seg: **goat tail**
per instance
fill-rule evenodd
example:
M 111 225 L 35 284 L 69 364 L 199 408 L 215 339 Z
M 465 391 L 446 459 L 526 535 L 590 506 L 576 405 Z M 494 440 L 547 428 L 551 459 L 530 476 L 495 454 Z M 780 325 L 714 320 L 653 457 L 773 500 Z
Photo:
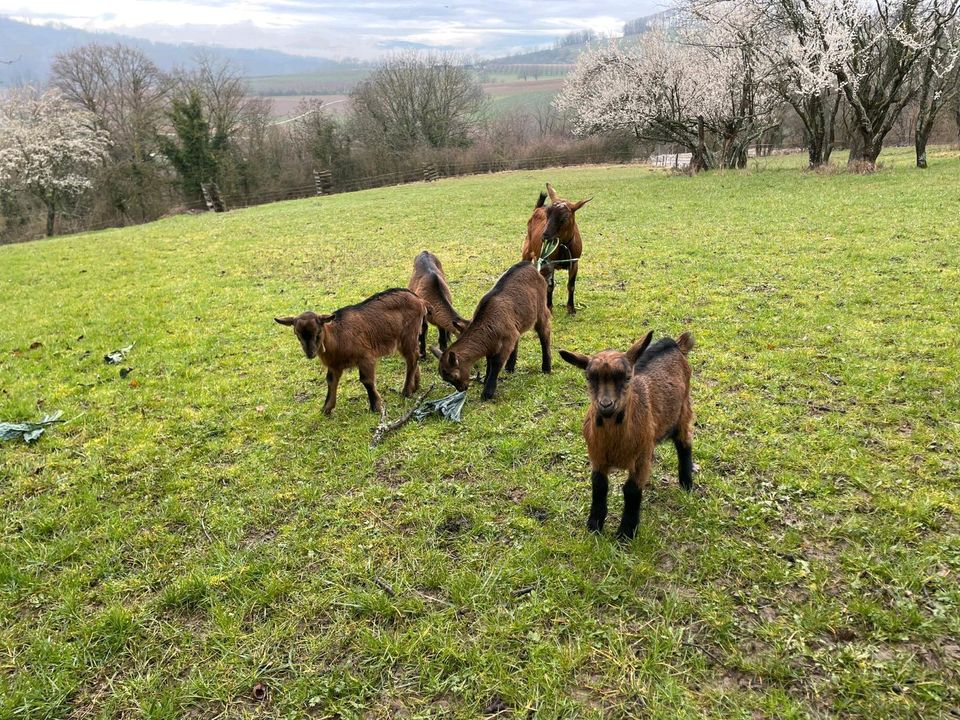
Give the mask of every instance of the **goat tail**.
M 695 344 L 694 338 L 690 332 L 683 332 L 676 341 L 678 347 L 685 355 L 688 353 L 694 348 Z
M 541 191 L 537 202 L 534 209 L 540 208 L 544 206 L 547 198 L 547 193 Z

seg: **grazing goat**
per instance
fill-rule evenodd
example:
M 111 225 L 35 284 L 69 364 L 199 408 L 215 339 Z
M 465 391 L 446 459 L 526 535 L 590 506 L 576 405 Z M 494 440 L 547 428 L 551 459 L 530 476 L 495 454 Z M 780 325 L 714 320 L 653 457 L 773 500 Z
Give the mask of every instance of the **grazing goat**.
M 567 310 L 570 315 L 575 314 L 574 295 L 579 262 L 582 252 L 582 241 L 575 217 L 575 212 L 588 202 L 589 198 L 573 203 L 558 197 L 553 187 L 548 182 L 546 186 L 551 202 L 550 206 L 544 206 L 547 195 L 541 192 L 533 213 L 528 222 L 527 233 L 522 250 L 522 259 L 536 263 L 541 254 L 544 244 L 557 240 L 558 244 L 540 270 L 548 284 L 547 305 L 552 311 L 555 269 L 558 267 L 568 271 L 568 291 Z
M 686 356 L 694 345 L 693 337 L 685 332 L 675 341 L 666 337 L 647 349 L 652 337 L 652 331 L 624 353 L 608 349 L 592 356 L 560 350 L 561 357 L 568 363 L 585 370 L 591 403 L 582 427 L 592 467 L 592 502 L 587 528 L 594 533 L 602 531 L 607 512 L 608 474 L 611 468 L 625 469 L 629 475 L 623 487 L 624 509 L 617 537 L 624 539 L 633 538 L 638 522 L 642 491 L 648 481 L 655 445 L 668 438 L 672 439 L 678 456 L 680 485 L 687 491 L 692 490 L 692 431 L 693 415 L 689 395 L 691 372 Z
M 441 377 L 461 392 L 468 387 L 473 366 L 482 357 L 486 357 L 486 371 L 482 400 L 492 399 L 495 395 L 499 373 L 506 363 L 506 372 L 515 372 L 519 340 L 522 333 L 534 328 L 540 340 L 543 373 L 551 372 L 550 338 L 551 334 L 551 315 L 546 304 L 546 283 L 531 262 L 519 262 L 500 277 L 494 286 L 480 301 L 469 324 L 457 340 L 442 354 L 434 350 L 440 359 L 439 366 Z
M 307 311 L 298 316 L 275 318 L 276 323 L 293 327 L 308 360 L 318 356 L 327 369 L 327 394 L 323 412 L 329 415 L 336 405 L 337 389 L 343 370 L 353 367 L 358 367 L 360 381 L 366 389 L 371 411 L 380 412 L 383 400 L 376 390 L 376 360 L 399 350 L 406 362 L 406 378 L 403 390 L 404 397 L 413 395 L 419 388 L 418 337 L 429 308 L 422 300 L 409 290 L 396 288 L 373 295 L 359 304 L 342 308 L 332 314 L 320 315 Z
M 427 303 L 431 310 L 428 321 L 439 329 L 439 346 L 442 351 L 447 349 L 449 336 L 453 334 L 460 335 L 469 323 L 453 308 L 450 290 L 439 258 L 427 251 L 423 251 L 414 259 L 414 270 L 408 285 L 409 289 Z M 426 357 L 426 338 L 428 327 L 425 319 L 419 341 L 420 358 Z

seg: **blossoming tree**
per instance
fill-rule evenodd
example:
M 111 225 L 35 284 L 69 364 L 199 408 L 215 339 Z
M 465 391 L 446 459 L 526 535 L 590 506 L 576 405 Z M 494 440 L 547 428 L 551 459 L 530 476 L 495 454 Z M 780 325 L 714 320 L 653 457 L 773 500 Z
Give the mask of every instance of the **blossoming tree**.
M 50 91 L 41 95 L 29 89 L 10 93 L 0 101 L 0 184 L 28 192 L 45 204 L 47 212 L 46 235 L 54 234 L 57 214 L 77 201 L 92 185 L 91 176 L 110 144 L 106 133 L 96 129 L 93 116 L 65 100 L 59 93 Z

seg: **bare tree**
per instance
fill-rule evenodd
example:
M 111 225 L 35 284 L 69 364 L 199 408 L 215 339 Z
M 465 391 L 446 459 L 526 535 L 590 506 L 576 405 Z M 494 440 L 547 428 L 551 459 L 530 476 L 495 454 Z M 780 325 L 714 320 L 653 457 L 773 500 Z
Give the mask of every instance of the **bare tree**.
M 52 82 L 67 99 L 87 110 L 95 122 L 96 129 L 108 132 L 112 141 L 108 164 L 103 168 L 102 189 L 111 208 L 123 217 L 131 216 L 142 222 L 154 216 L 163 208 L 156 201 L 163 182 L 162 173 L 154 161 L 158 147 L 157 137 L 170 87 L 170 80 L 140 50 L 120 44 L 106 45 L 93 43 L 57 55 L 52 66 Z
M 396 152 L 424 146 L 435 148 L 463 146 L 467 144 L 471 127 L 484 102 L 483 90 L 473 72 L 456 56 L 411 53 L 398 54 L 382 62 L 352 93 L 352 107 L 357 129 L 367 144 L 381 144 Z

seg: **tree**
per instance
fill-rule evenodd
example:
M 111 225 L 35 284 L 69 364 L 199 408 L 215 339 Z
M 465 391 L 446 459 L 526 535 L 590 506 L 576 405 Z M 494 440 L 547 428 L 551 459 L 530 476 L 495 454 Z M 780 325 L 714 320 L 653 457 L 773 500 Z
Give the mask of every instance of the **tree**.
M 306 99 L 301 101 L 297 108 L 297 119 L 291 124 L 294 141 L 304 154 L 313 164 L 315 168 L 325 169 L 336 171 L 344 162 L 349 153 L 349 139 L 338 122 L 323 110 L 324 102 L 316 99 Z
M 916 80 L 918 84 L 917 101 L 917 110 L 914 135 L 917 167 L 923 169 L 927 168 L 926 148 L 930 133 L 941 110 L 957 96 L 960 89 L 960 30 L 955 22 L 937 24 L 939 31 L 934 33 L 933 42 L 925 48 L 916 73 Z
M 420 54 L 411 52 L 396 55 L 382 62 L 351 94 L 351 104 L 358 134 L 367 145 L 380 145 L 395 154 L 420 147 L 441 148 L 467 146 L 474 121 L 484 102 L 483 90 L 472 71 L 456 57 L 436 54 Z
M 850 43 L 838 51 L 833 71 L 845 96 L 859 136 L 859 142 L 851 149 L 850 162 L 874 166 L 881 151 L 884 139 L 894 125 L 901 112 L 917 95 L 922 83 L 915 82 L 917 67 L 936 45 L 957 14 L 960 0 L 876 0 L 875 6 L 868 10 L 855 0 L 803 0 L 811 5 L 813 19 L 825 28 L 818 33 L 821 47 L 834 48 L 837 41 L 827 30 L 833 27 L 841 43 Z
M 219 155 L 226 143 L 226 138 L 221 132 L 213 132 L 204 112 L 203 102 L 198 90 L 194 88 L 187 91 L 186 96 L 175 97 L 172 102 L 168 117 L 177 140 L 164 136 L 159 137 L 161 150 L 180 176 L 183 193 L 187 198 L 197 198 L 201 192 L 201 184 L 217 180 L 219 172 Z
M 68 102 L 59 92 L 53 90 L 38 96 L 31 88 L 9 94 L 0 105 L 0 183 L 26 191 L 44 203 L 47 211 L 46 235 L 53 236 L 58 214 L 78 201 L 93 185 L 91 178 L 110 145 L 108 133 L 96 127 L 96 119 L 88 112 Z
M 835 68 L 844 62 L 851 47 L 854 24 L 840 21 L 846 6 L 821 4 L 813 0 L 756 0 L 755 5 L 762 11 L 759 16 L 767 41 L 759 47 L 773 65 L 776 79 L 773 86 L 782 99 L 793 108 L 803 125 L 808 154 L 808 167 L 813 169 L 828 163 L 833 150 L 835 122 L 841 105 L 842 95 Z
M 140 50 L 120 44 L 108 45 L 93 43 L 57 55 L 52 66 L 52 82 L 66 98 L 89 111 L 96 119 L 97 127 L 108 132 L 113 142 L 110 152 L 110 160 L 102 173 L 101 182 L 109 205 L 122 216 L 144 221 L 154 218 L 162 209 L 157 200 L 164 181 L 160 169 L 155 162 L 158 132 L 170 87 L 170 80 Z
M 613 45 L 586 52 L 580 58 L 557 100 L 558 109 L 570 112 L 574 130 L 581 134 L 605 133 L 628 128 L 638 139 L 679 145 L 692 153 L 691 167 L 694 171 L 716 167 L 743 167 L 748 145 L 776 123 L 775 104 L 766 82 L 767 72 L 759 55 L 721 27 L 695 23 L 686 29 L 682 44 L 660 31 L 651 31 L 629 49 Z

